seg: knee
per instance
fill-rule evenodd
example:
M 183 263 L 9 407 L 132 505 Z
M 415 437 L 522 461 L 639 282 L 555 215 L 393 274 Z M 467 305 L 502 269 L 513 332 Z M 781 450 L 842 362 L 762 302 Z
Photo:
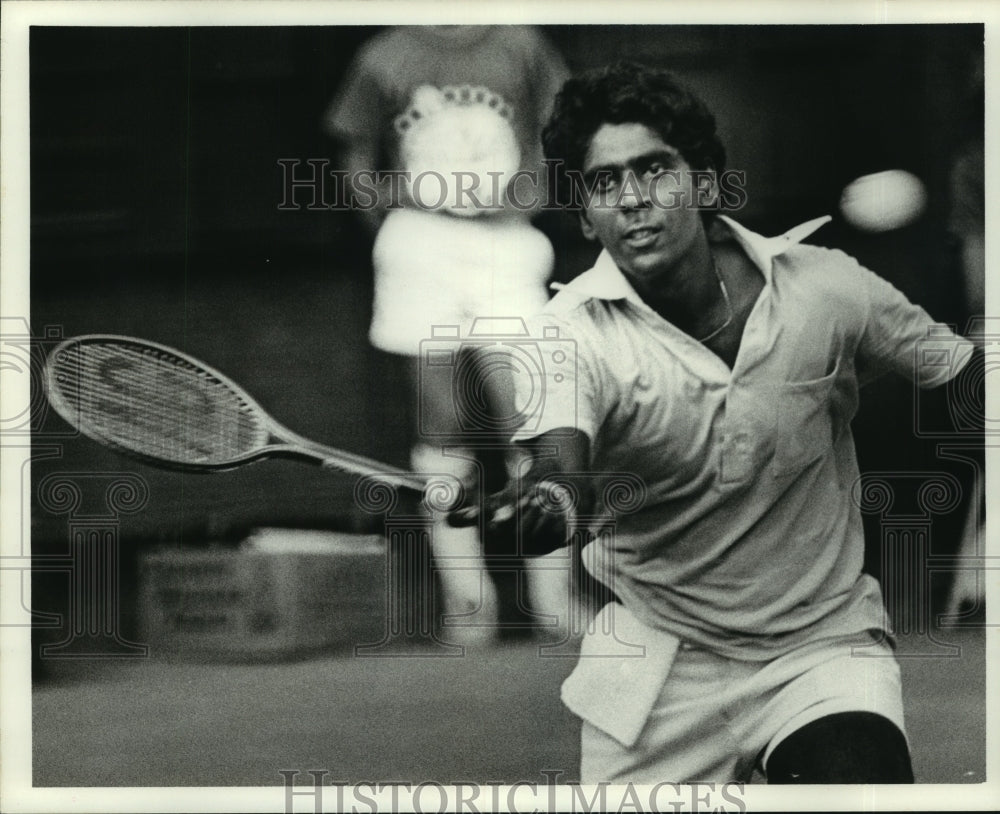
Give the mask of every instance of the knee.
M 783 740 L 773 751 L 765 767 L 768 784 L 782 784 L 863 783 L 867 784 L 914 783 L 908 746 L 901 730 L 884 716 L 867 712 L 844 712 L 823 717 L 802 727 Z

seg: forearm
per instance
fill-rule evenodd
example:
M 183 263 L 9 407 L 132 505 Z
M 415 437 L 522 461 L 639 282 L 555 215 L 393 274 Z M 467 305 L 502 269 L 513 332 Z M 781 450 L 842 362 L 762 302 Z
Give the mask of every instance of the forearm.
M 524 487 L 533 488 L 544 481 L 571 483 L 580 493 L 580 499 L 587 502 L 577 507 L 584 514 L 591 508 L 593 487 L 588 473 L 590 462 L 590 440 L 586 434 L 566 428 L 560 428 L 514 445 L 516 449 L 523 457 L 516 474 L 522 479 Z
M 977 346 L 973 349 L 969 358 L 960 371 L 944 384 L 923 393 L 920 396 L 926 406 L 937 401 L 939 414 L 948 416 L 949 429 L 950 433 L 960 433 L 972 436 L 981 436 L 985 428 L 986 377 L 991 366 L 982 347 Z
M 518 468 L 507 491 L 507 497 L 503 506 L 517 525 L 521 551 L 528 554 L 544 554 L 568 544 L 574 519 L 593 513 L 594 489 L 589 469 L 590 439 L 583 433 L 568 434 L 565 430 L 557 430 L 516 445 L 530 456 Z
M 353 208 L 370 232 L 376 233 L 386 216 L 391 197 L 389 185 L 385 179 L 379 184 L 374 151 L 363 145 L 355 145 L 343 149 L 341 157 L 342 169 L 346 172 L 345 183 Z

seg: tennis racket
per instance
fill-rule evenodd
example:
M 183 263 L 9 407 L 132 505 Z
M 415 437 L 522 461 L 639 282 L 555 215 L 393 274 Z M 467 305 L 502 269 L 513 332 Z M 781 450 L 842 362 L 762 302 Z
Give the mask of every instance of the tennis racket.
M 422 494 L 436 476 L 424 476 L 303 438 L 276 422 L 245 390 L 221 373 L 188 355 L 163 345 L 131 337 L 95 334 L 73 337 L 57 345 L 47 357 L 44 380 L 48 399 L 57 413 L 88 438 L 151 464 L 189 471 L 223 471 L 268 458 L 292 458 L 311 462 L 354 475 L 366 476 Z

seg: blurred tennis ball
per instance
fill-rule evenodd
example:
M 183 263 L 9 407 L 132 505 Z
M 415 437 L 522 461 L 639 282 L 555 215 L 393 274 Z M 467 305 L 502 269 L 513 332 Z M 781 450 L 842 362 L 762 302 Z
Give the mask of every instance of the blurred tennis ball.
M 913 174 L 898 168 L 859 177 L 846 186 L 840 199 L 840 210 L 845 220 L 857 229 L 868 232 L 884 232 L 900 228 L 913 222 L 923 213 L 926 206 L 927 196 L 924 184 Z

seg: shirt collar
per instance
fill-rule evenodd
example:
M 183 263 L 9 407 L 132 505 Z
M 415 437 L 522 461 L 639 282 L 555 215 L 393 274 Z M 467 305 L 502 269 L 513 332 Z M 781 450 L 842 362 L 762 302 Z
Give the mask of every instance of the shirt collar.
M 799 243 L 833 218 L 829 215 L 820 217 L 801 224 L 776 237 L 766 237 L 749 230 L 727 216 L 719 215 L 718 219 L 729 228 L 732 234 L 755 264 L 760 268 L 766 280 L 770 283 L 773 259 Z M 592 268 L 569 283 L 564 288 L 582 296 L 605 300 L 627 299 L 642 305 L 641 299 L 622 272 L 618 268 L 607 251 L 603 250 Z

